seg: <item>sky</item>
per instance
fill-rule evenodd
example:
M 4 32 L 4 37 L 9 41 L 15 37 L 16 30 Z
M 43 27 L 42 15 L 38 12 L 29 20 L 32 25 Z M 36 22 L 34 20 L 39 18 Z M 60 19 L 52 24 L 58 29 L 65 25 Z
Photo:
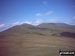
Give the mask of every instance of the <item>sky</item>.
M 75 0 L 0 0 L 0 31 L 2 31 L 16 25 L 20 25 L 24 23 L 32 24 L 33 25 L 37 25 L 43 23 L 62 23 L 71 24 L 75 25 Z

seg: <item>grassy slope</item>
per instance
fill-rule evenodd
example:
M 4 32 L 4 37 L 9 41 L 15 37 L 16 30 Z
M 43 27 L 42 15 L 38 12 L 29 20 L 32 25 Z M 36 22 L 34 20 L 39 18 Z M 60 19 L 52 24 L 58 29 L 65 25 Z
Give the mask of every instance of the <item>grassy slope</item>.
M 40 33 L 45 34 L 51 34 L 52 32 L 54 33 L 57 32 L 57 33 L 60 31 L 56 31 L 54 32 L 55 31 L 49 30 L 41 30 L 39 29 L 35 30 L 37 29 L 33 30 L 35 29 L 30 29 L 26 26 L 27 27 L 21 26 L 23 27 L 19 27 L 11 28 L 11 29 L 6 31 L 2 33 L 4 35 L 0 36 L 0 56 L 58 56 L 59 52 L 58 53 L 59 49 L 74 49 L 75 47 L 74 42 L 75 44 L 75 38 L 71 38 L 61 37 L 63 36 L 59 37 L 55 36 L 44 35 L 40 35 Z
M 67 38 L 63 37 L 62 38 L 58 37 L 48 36 L 32 35 L 28 35 L 24 36 L 26 35 L 21 36 L 17 35 L 19 36 L 13 36 L 2 39 L 0 39 L 0 56 L 2 55 L 5 56 L 58 56 L 59 51 L 58 53 L 59 49 L 71 49 L 75 48 L 74 41 L 75 43 L 75 39 L 71 38 Z
M 46 28 L 56 30 L 61 31 L 59 32 L 65 31 L 70 32 L 74 32 L 75 34 L 75 29 L 74 31 L 75 27 L 75 26 L 62 23 L 45 23 L 38 25 L 40 28 Z

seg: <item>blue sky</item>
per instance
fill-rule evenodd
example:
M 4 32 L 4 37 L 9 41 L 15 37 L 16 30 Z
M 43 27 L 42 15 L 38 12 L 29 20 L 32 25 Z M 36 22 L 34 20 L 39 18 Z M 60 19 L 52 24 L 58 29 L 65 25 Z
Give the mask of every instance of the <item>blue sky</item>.
M 40 24 L 41 23 L 64 23 L 71 24 L 75 24 L 75 0 L 0 0 L 0 31 L 1 31 L 5 29 L 15 25 L 19 25 L 25 23 L 36 25 Z

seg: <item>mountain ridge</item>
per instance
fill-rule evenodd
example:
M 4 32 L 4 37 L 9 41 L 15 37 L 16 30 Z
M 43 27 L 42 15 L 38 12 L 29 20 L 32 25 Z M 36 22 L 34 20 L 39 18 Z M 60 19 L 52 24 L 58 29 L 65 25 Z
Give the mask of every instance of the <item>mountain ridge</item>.
M 46 36 L 44 35 L 49 36 L 58 36 L 71 37 L 75 37 L 75 29 L 74 31 L 75 27 L 75 26 L 70 25 L 62 23 L 43 23 L 41 24 L 36 26 L 28 24 L 17 25 L 13 27 L 9 28 L 9 29 L 2 32 L 0 33 L 7 35 L 5 34 L 10 35 L 19 35 L 17 34 L 22 35 L 26 34 L 24 35 L 29 34 L 36 35 L 34 34 L 38 35 L 40 35 L 44 36 L 42 35 Z

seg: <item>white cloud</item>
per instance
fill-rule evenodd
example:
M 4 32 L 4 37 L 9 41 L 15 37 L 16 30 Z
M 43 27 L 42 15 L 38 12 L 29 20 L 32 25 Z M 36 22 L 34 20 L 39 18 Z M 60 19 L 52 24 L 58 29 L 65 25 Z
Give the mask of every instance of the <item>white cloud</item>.
M 25 23 L 30 24 L 31 24 L 33 23 L 29 21 L 26 21 L 22 22 L 16 22 L 11 25 L 13 26 L 20 25 Z
M 49 11 L 45 13 L 45 15 L 49 15 L 53 13 L 53 11 Z
M 53 13 L 53 11 L 47 11 L 49 12 L 45 12 L 44 14 L 37 13 L 36 16 L 45 16 L 49 15 Z
M 28 21 L 26 21 L 23 23 L 32 24 L 32 22 Z
M 42 23 L 56 23 L 60 21 L 60 18 L 47 18 L 47 20 L 45 19 L 39 19 L 41 18 L 37 19 L 32 21 L 30 21 L 18 22 L 13 23 L 12 26 L 24 24 L 25 23 L 34 25 L 38 25 Z
M 5 24 L 0 24 L 0 28 L 4 28 L 5 26 Z
M 42 23 L 60 23 L 60 18 L 47 18 L 47 20 L 45 19 L 37 19 L 33 21 L 32 25 L 38 25 Z
M 38 13 L 37 12 L 36 16 L 44 16 L 42 14 Z
M 41 19 L 37 19 L 33 21 L 32 25 L 37 25 L 43 23 L 43 20 Z
M 20 22 L 16 22 L 12 24 L 12 26 L 19 25 L 23 24 Z
M 48 21 L 51 23 L 58 23 L 60 20 L 60 18 L 50 18 Z

